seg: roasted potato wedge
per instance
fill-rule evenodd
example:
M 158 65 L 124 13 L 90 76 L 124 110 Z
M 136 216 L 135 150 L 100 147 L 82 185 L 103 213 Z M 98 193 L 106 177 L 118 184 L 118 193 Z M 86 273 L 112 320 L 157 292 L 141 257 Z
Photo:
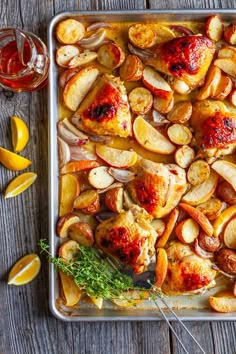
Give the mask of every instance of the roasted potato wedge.
M 62 21 L 58 24 L 58 25 L 56 29 L 56 36 L 59 42 L 63 44 L 74 44 L 81 40 L 84 37 L 85 33 L 85 28 L 83 24 L 76 20 L 72 19 L 67 19 Z
M 150 111 L 151 108 L 153 103 L 153 97 L 151 93 L 148 89 L 141 87 L 136 87 L 130 92 L 128 97 L 131 110 L 137 115 L 141 114 L 145 114 Z
M 139 24 L 135 24 L 129 27 L 128 32 L 128 36 L 130 41 L 135 47 L 142 48 L 148 48 L 152 47 L 155 43 L 156 39 L 156 34 L 154 30 L 149 26 L 145 24 L 141 23 Z

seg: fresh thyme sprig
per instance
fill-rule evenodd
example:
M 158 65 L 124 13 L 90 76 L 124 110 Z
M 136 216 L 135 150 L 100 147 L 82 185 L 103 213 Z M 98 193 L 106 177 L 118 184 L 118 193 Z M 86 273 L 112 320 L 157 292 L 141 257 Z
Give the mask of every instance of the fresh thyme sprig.
M 97 253 L 93 248 L 80 245 L 78 253 L 73 261 L 66 262 L 60 257 L 52 257 L 49 251 L 49 247 L 45 240 L 40 240 L 38 244 L 42 252 L 46 252 L 50 261 L 54 264 L 55 268 L 60 270 L 72 277 L 76 285 L 88 295 L 88 296 L 101 297 L 108 300 L 118 298 L 128 300 L 125 292 L 129 290 L 147 290 L 144 288 L 136 287 L 134 286 L 130 277 L 121 273 L 118 269 L 114 269 L 105 261 L 98 257 Z

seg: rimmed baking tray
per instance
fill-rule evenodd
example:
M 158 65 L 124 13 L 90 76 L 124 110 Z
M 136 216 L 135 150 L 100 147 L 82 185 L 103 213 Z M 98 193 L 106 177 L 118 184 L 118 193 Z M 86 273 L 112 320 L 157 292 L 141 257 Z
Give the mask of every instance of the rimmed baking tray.
M 58 215 L 58 166 L 57 143 L 57 131 L 56 126 L 59 116 L 58 93 L 58 68 L 55 62 L 55 52 L 57 47 L 57 43 L 55 37 L 55 29 L 57 24 L 62 20 L 68 18 L 75 18 L 83 22 L 95 22 L 99 21 L 120 22 L 142 22 L 146 21 L 150 22 L 154 21 L 159 22 L 181 22 L 192 21 L 203 22 L 211 14 L 219 14 L 224 22 L 230 22 L 236 19 L 236 10 L 231 9 L 217 10 L 170 10 L 112 11 L 80 12 L 64 12 L 54 17 L 50 23 L 48 31 L 48 43 L 50 59 L 51 63 L 49 73 L 49 178 L 49 240 L 51 255 L 55 255 L 60 241 L 55 232 L 55 227 Z M 110 304 L 105 304 L 104 308 L 100 310 L 91 305 L 86 304 L 76 309 L 65 308 L 58 303 L 59 291 L 59 285 L 58 276 L 51 264 L 49 268 L 50 273 L 49 280 L 49 302 L 51 311 L 56 318 L 66 321 L 114 321 L 161 320 L 162 318 L 157 309 L 154 303 L 148 302 L 134 308 L 124 309 L 115 307 Z M 172 306 L 176 308 L 176 312 L 181 319 L 185 321 L 213 321 L 218 320 L 231 321 L 236 320 L 236 313 L 223 314 L 215 313 L 209 309 L 203 309 L 206 300 L 209 295 L 216 292 L 215 288 L 204 295 L 173 297 L 167 299 L 168 303 Z M 167 314 L 169 319 L 176 320 L 172 317 Z

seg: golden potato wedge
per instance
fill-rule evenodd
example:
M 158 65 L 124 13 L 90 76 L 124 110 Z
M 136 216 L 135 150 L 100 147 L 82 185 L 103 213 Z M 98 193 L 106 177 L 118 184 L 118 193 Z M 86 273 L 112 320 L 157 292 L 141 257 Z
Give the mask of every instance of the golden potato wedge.
M 58 25 L 56 29 L 56 36 L 59 42 L 63 44 L 74 44 L 76 43 L 84 37 L 85 33 L 85 28 L 83 24 L 76 20 L 72 19 L 67 19 L 62 21 L 58 24 Z
M 174 98 L 173 94 L 165 98 L 160 97 L 156 96 L 154 98 L 153 102 L 153 106 L 155 110 L 162 114 L 166 114 L 170 112 L 173 109 L 174 105 Z
M 224 230 L 224 242 L 227 247 L 231 249 L 236 249 L 236 217 L 234 217 L 228 222 Z
M 215 198 L 211 198 L 205 202 L 198 205 L 197 206 L 196 208 L 206 215 L 209 220 L 214 220 L 220 215 L 222 208 L 222 203 L 219 199 Z
M 192 206 L 185 203 L 180 203 L 179 206 L 185 210 L 201 227 L 208 235 L 212 235 L 214 230 L 213 227 L 206 216 L 203 213 Z
M 175 160 L 175 161 L 179 166 L 183 168 L 187 168 L 194 160 L 195 156 L 195 152 L 194 149 L 187 145 L 183 145 L 177 149 L 174 156 Z
M 236 22 L 234 22 L 232 23 L 224 29 L 224 38 L 226 41 L 227 42 L 232 45 L 236 45 Z
M 156 39 L 156 34 L 154 30 L 151 27 L 147 25 L 142 23 L 138 23 L 133 25 L 129 27 L 128 32 L 128 36 L 130 41 L 135 47 L 142 48 L 148 48 L 152 47 L 155 43 Z
M 68 64 L 72 58 L 73 58 L 78 55 L 79 55 L 80 51 L 78 47 L 74 45 L 65 45 L 58 48 L 56 54 L 56 61 L 59 66 L 63 67 L 67 67 L 69 66 Z
M 75 197 L 74 204 L 74 208 L 77 209 L 81 209 L 86 208 L 92 204 L 93 203 L 94 203 L 97 198 L 98 193 L 97 192 L 95 189 L 91 189 L 84 191 L 76 198 Z
M 236 59 L 236 48 L 231 46 L 223 46 L 219 49 L 218 54 L 218 58 L 229 58 Z
M 169 27 L 162 25 L 159 24 L 158 27 L 155 28 L 156 39 L 155 42 L 156 44 L 160 44 L 168 41 L 176 37 L 175 33 Z
M 100 166 L 90 170 L 88 174 L 88 180 L 92 187 L 96 188 L 97 189 L 102 189 L 106 188 L 111 185 L 114 181 L 114 178 L 109 174 L 107 166 Z
M 98 55 L 96 52 L 84 52 L 80 54 L 79 53 L 75 56 L 69 60 L 68 65 L 69 68 L 76 68 L 83 65 L 87 64 L 96 59 Z
M 231 218 L 233 218 L 236 214 L 236 205 L 233 205 L 229 207 L 225 209 L 224 209 L 214 222 L 213 226 L 214 230 L 214 235 L 217 237 L 223 232 L 224 228 Z
M 183 123 L 187 122 L 190 118 L 192 113 L 192 103 L 189 101 L 180 101 L 175 104 L 172 110 L 168 113 L 167 118 L 170 122 L 175 123 Z
M 226 290 L 218 293 L 214 296 L 210 296 L 209 299 L 209 303 L 212 309 L 213 309 L 218 312 L 225 313 L 236 311 L 236 298 L 233 293 L 232 290 Z
M 64 262 L 68 262 L 73 261 L 77 258 L 79 250 L 79 244 L 73 240 L 68 240 L 61 245 L 58 251 L 59 256 L 63 259 Z
M 175 208 L 170 214 L 169 218 L 167 222 L 165 230 L 160 238 L 159 237 L 156 243 L 156 247 L 161 248 L 165 247 L 166 244 L 172 232 L 173 231 L 177 221 L 179 213 L 178 209 Z
M 143 70 L 143 65 L 141 61 L 136 55 L 131 54 L 127 56 L 126 56 L 125 60 L 121 66 L 119 70 L 120 76 L 123 81 L 128 81 L 132 82 L 133 81 L 137 81 L 141 79 L 142 78 Z
M 235 191 L 236 191 L 236 164 L 234 164 L 228 161 L 220 160 L 219 161 L 215 161 L 211 166 L 215 171 L 227 181 L 231 184 Z
M 235 88 L 233 89 L 232 89 L 229 95 L 229 100 L 232 105 L 236 107 L 236 88 Z
M 80 218 L 76 215 L 70 213 L 62 216 L 58 219 L 56 226 L 57 235 L 62 238 L 64 238 L 68 237 L 68 231 L 69 227 L 75 223 L 78 223 L 80 220 Z
M 85 214 L 92 215 L 98 213 L 100 210 L 100 198 L 98 192 L 96 198 L 91 204 L 86 207 L 81 209 L 81 211 Z
M 167 134 L 169 138 L 174 144 L 181 145 L 186 145 L 190 143 L 192 139 L 192 134 L 189 128 L 188 127 L 181 124 L 175 123 L 168 128 L 167 133 Z
M 200 184 L 207 180 L 210 174 L 210 167 L 208 163 L 205 161 L 200 159 L 193 162 L 192 163 L 189 167 L 187 173 L 187 178 L 189 182 L 190 183 L 195 186 Z
M 153 219 L 151 223 L 151 225 L 155 230 L 157 234 L 158 237 L 162 236 L 163 232 L 164 233 L 166 225 L 164 221 L 161 219 Z
M 97 68 L 93 66 L 88 66 L 90 67 L 83 68 L 68 81 L 63 92 L 63 99 L 66 106 L 68 108 L 73 111 L 76 111 L 78 107 L 84 98 L 91 88 L 98 76 L 99 72 Z
M 223 23 L 221 19 L 218 15 L 213 15 L 209 17 L 208 18 L 205 25 L 205 29 L 207 37 L 216 42 L 220 40 L 221 39 L 223 35 L 224 27 Z
M 83 222 L 76 222 L 78 223 L 74 223 L 69 227 L 68 231 L 68 235 L 71 239 L 75 241 L 79 244 L 86 247 L 92 247 L 92 246 L 94 243 L 94 235 L 92 227 L 87 223 Z
M 182 95 L 187 94 L 191 91 L 191 89 L 183 80 L 169 76 L 168 78 L 168 82 L 173 91 L 177 93 Z
M 134 151 L 122 150 L 103 145 L 96 145 L 96 154 L 103 160 L 108 164 L 111 166 L 121 168 L 127 168 L 133 166 L 137 161 L 137 153 Z
M 212 196 L 216 189 L 219 178 L 218 174 L 213 170 L 210 170 L 210 174 L 208 178 L 202 183 L 198 185 L 193 186 L 184 196 L 182 199 L 185 202 L 191 205 L 198 205 L 207 201 Z
M 99 195 L 100 194 L 105 193 L 110 190 L 110 189 L 123 187 L 123 183 L 119 182 L 115 182 L 113 183 L 109 186 L 106 188 L 98 190 Z
M 114 212 L 119 213 L 123 210 L 123 205 L 124 189 L 120 187 L 116 188 L 113 188 L 106 192 L 104 202 L 108 209 Z
M 234 78 L 236 78 L 236 72 L 235 59 L 233 58 L 219 58 L 214 61 L 214 65 L 218 67 L 227 74 L 233 77 Z
M 220 81 L 217 86 L 214 94 L 215 95 L 211 95 L 212 98 L 219 100 L 224 100 L 230 93 L 232 89 L 233 85 L 232 81 L 229 77 L 225 75 L 221 75 L 221 77 Z
M 224 181 L 220 183 L 217 188 L 216 193 L 219 198 L 225 202 L 230 205 L 232 205 L 236 204 L 236 192 L 230 183 L 226 181 Z
M 145 114 L 150 111 L 151 108 L 153 103 L 153 97 L 151 92 L 147 89 L 143 87 L 136 87 L 130 92 L 128 97 L 131 110 L 137 115 L 141 114 Z
M 167 82 L 156 70 L 149 66 L 146 66 L 144 70 L 143 71 L 143 75 L 142 80 L 144 85 L 155 95 L 159 97 L 166 98 L 172 97 L 173 96 L 173 92 L 171 88 Z
M 168 259 L 166 250 L 163 248 L 157 248 L 156 257 L 155 276 L 155 281 L 154 285 L 157 289 L 161 289 L 166 277 L 168 268 Z
M 222 74 L 221 75 L 221 70 L 218 66 L 214 65 L 213 65 L 209 68 L 204 85 L 200 90 L 196 98 L 198 99 L 196 100 L 204 100 L 211 96 L 214 96 L 216 92 L 216 90 L 220 82 Z
M 117 68 L 121 66 L 125 59 L 125 54 L 121 48 L 117 45 L 113 43 L 109 43 L 102 45 L 99 49 L 97 53 L 98 54 L 97 59 L 100 64 L 108 68 L 113 69 Z
M 74 175 L 69 174 L 65 174 L 60 177 L 59 182 L 59 216 L 62 216 L 70 213 L 73 211 L 73 207 L 75 198 L 79 195 L 80 191 L 80 186 L 78 180 Z
M 59 271 L 60 281 L 60 289 L 62 292 L 62 294 L 61 295 L 64 301 L 66 306 L 71 307 L 72 307 L 77 304 L 81 297 L 82 293 L 82 292 L 75 283 L 73 279 L 65 273 L 61 271 Z
M 198 237 L 200 229 L 199 225 L 195 220 L 191 218 L 188 218 L 179 223 L 175 229 L 175 233 L 177 237 L 182 243 L 187 244 L 191 243 Z
M 198 237 L 198 243 L 200 247 L 204 250 L 208 252 L 215 252 L 219 249 L 221 242 L 219 237 L 210 236 L 206 234 L 203 230 L 201 230 Z

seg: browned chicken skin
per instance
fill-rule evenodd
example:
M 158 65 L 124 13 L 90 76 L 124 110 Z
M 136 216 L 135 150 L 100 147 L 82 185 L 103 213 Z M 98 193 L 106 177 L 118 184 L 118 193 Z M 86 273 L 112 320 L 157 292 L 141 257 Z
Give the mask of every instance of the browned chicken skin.
M 179 242 L 174 242 L 166 249 L 168 258 L 168 266 L 167 275 L 164 283 L 162 287 L 163 292 L 169 295 L 179 295 L 190 292 L 198 290 L 201 292 L 207 288 L 211 287 L 215 285 L 214 279 L 216 275 L 216 271 L 212 269 L 212 264 L 210 260 L 201 258 L 194 253 L 189 245 L 185 245 Z
M 154 217 L 159 218 L 163 217 L 170 213 L 176 206 L 187 189 L 186 175 L 185 170 L 174 164 L 167 164 L 157 163 L 147 160 L 141 160 L 137 176 L 134 180 L 129 183 L 127 187 L 134 201 Z
M 190 121 L 191 126 L 194 128 L 196 144 L 199 149 L 204 153 L 206 157 L 217 157 L 230 154 L 236 150 L 236 114 L 229 111 L 225 104 L 219 101 L 206 100 L 204 101 L 196 102 L 193 106 L 193 112 Z
M 86 132 L 99 135 L 110 135 L 114 136 L 127 137 L 131 135 L 131 114 L 129 108 L 128 101 L 125 88 L 121 80 L 111 75 L 105 74 L 98 81 L 93 89 L 88 94 L 83 101 L 79 108 L 75 113 L 72 119 L 74 124 L 78 125 Z
M 213 41 L 204 36 L 196 36 L 186 36 L 178 38 L 175 38 L 169 41 L 156 46 L 151 49 L 154 55 L 153 57 L 145 61 L 146 64 L 152 66 L 157 70 L 161 72 L 181 79 L 191 88 L 195 88 L 203 84 L 205 76 L 213 58 L 216 49 Z
M 154 246 L 156 241 L 157 236 L 156 232 L 150 224 L 152 217 L 143 209 L 135 206 L 128 211 L 125 211 L 114 217 L 103 222 L 97 227 L 95 236 L 97 244 L 104 252 L 109 254 L 118 259 L 122 263 L 128 265 L 136 273 L 140 273 L 146 270 L 151 258 L 155 252 Z

